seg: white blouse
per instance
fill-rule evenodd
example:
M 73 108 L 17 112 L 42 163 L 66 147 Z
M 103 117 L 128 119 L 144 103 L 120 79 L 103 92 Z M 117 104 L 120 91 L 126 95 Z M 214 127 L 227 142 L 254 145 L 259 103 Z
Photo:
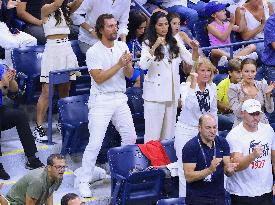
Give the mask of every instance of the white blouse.
M 190 88 L 190 82 L 185 82 L 181 84 L 181 98 L 182 106 L 180 115 L 178 118 L 178 122 L 191 126 L 195 126 L 194 127 L 198 126 L 199 118 L 200 118 L 202 114 L 208 113 L 213 115 L 216 119 L 217 121 L 217 89 L 215 83 L 207 84 L 205 90 L 208 89 L 209 93 L 210 99 L 208 103 L 210 104 L 210 109 L 206 112 L 203 110 L 201 111 L 198 100 L 195 92 L 200 91 L 200 90 L 198 85 L 196 85 L 195 89 Z

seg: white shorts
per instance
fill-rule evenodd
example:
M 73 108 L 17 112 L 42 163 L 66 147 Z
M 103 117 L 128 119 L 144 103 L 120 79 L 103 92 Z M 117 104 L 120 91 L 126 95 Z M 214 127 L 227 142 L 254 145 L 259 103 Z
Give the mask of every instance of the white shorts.
M 42 56 L 41 65 L 41 69 L 40 82 L 50 83 L 49 82 L 49 72 L 52 71 L 74 68 L 78 67 L 78 63 L 76 55 L 75 55 L 71 46 L 70 41 L 69 42 L 67 38 L 65 39 L 60 39 L 52 40 L 48 39 L 46 44 L 45 45 L 45 49 Z M 71 72 L 70 77 L 71 80 L 75 80 L 76 76 L 75 72 Z

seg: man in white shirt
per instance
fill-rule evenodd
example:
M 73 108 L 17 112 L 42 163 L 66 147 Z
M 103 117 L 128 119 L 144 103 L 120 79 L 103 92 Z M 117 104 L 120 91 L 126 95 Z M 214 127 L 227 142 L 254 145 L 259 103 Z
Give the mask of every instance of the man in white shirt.
M 95 163 L 103 141 L 109 122 L 112 121 L 112 122 L 120 134 L 122 141 L 121 145 L 132 144 L 136 143 L 136 134 L 130 110 L 127 103 L 128 98 L 125 94 L 126 86 L 125 76 L 131 78 L 133 73 L 132 62 L 132 57 L 125 42 L 117 41 L 117 22 L 112 14 L 104 14 L 99 16 L 96 22 L 96 26 L 95 30 L 100 39 L 100 40 L 89 49 L 86 54 L 86 60 L 88 69 L 91 76 L 91 85 L 90 96 L 88 105 L 89 109 L 89 113 L 88 117 L 89 121 L 89 125 L 90 139 L 83 156 L 81 170 L 79 176 L 79 190 L 82 197 L 91 197 L 91 191 L 89 187 L 89 183 L 92 179 L 94 173 Z
M 126 37 L 128 33 L 128 22 L 129 14 L 130 10 L 131 0 L 84 0 L 79 8 L 73 13 L 71 17 L 75 25 L 80 25 L 79 34 L 78 41 L 79 39 L 79 45 L 82 52 L 86 54 L 87 50 L 99 40 L 97 36 L 95 31 L 95 27 L 96 19 L 102 14 L 108 13 L 113 14 L 115 18 L 119 23 L 119 27 L 118 34 L 122 41 L 126 42 Z
M 231 156 L 234 162 L 238 163 L 237 169 L 235 175 L 228 178 L 226 188 L 231 197 L 231 205 L 272 205 L 272 189 L 273 183 L 272 168 L 275 168 L 274 162 L 275 158 L 275 133 L 269 124 L 260 123 L 261 114 L 262 114 L 260 102 L 254 99 L 249 99 L 244 102 L 242 106 L 242 117 L 243 121 L 237 126 L 231 130 L 231 131 L 227 136 L 227 140 L 229 144 Z
M 187 26 L 191 31 L 194 35 L 194 31 L 193 28 L 195 23 L 199 20 L 199 16 L 204 17 L 204 8 L 206 5 L 207 4 L 203 2 L 198 0 L 163 0 L 162 7 L 166 9 L 169 13 L 172 12 L 178 13 L 183 21 L 186 21 L 187 25 Z

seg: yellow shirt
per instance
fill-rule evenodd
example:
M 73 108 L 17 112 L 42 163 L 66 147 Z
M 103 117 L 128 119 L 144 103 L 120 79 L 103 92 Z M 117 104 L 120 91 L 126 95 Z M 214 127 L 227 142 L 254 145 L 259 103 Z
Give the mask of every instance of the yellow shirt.
M 225 105 L 229 105 L 228 94 L 229 89 L 230 85 L 230 80 L 228 76 L 227 78 L 226 78 L 219 83 L 217 87 L 217 99 L 219 102 L 223 102 Z

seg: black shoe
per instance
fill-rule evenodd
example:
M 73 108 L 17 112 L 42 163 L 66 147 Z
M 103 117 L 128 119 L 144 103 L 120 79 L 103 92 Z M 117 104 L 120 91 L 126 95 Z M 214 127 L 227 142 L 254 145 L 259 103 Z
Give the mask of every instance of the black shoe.
M 34 169 L 39 168 L 45 166 L 39 159 L 40 158 L 33 157 L 29 157 L 27 162 L 26 164 L 26 168 L 31 170 Z
M 6 180 L 10 179 L 10 176 L 9 175 L 5 170 L 1 162 L 0 165 L 0 179 Z

